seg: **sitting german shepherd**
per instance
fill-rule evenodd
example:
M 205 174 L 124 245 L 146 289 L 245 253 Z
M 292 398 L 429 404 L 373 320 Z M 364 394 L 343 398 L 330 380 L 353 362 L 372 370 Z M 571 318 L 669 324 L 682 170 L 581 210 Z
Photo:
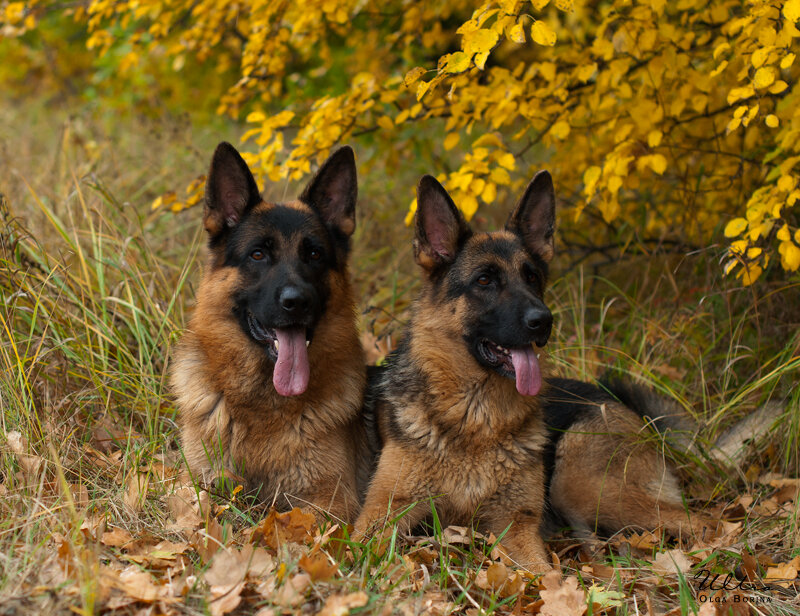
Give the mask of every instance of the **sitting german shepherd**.
M 248 489 L 257 490 L 261 499 L 273 502 L 279 509 L 308 504 L 346 521 L 355 518 L 371 464 L 360 414 L 366 380 L 365 363 L 356 324 L 355 306 L 347 266 L 350 237 L 355 228 L 357 181 L 353 151 L 345 146 L 331 155 L 297 200 L 280 204 L 263 201 L 248 166 L 231 144 L 221 143 L 214 152 L 206 187 L 203 223 L 209 237 L 207 266 L 199 288 L 195 313 L 173 359 L 172 386 L 178 401 L 182 445 L 189 468 L 203 474 L 223 472 L 243 479 Z
M 551 176 L 544 170 L 535 175 L 502 231 L 474 234 L 444 188 L 432 176 L 424 176 L 418 185 L 414 251 L 424 279 L 404 339 L 376 379 L 369 395 L 378 417 L 383 450 L 362 511 L 355 525 L 358 534 L 405 510 L 401 523 L 407 530 L 429 514 L 431 497 L 444 524 L 476 523 L 497 536 L 507 531 L 501 542 L 517 563 L 538 572 L 550 567 L 539 529 L 548 504 L 576 528 L 616 530 L 629 524 L 653 527 L 663 524 L 673 531 L 691 528 L 672 470 L 655 448 L 633 436 L 644 427 L 640 414 L 597 387 L 575 381 L 544 378 L 541 354 L 551 332 L 552 316 L 543 299 L 554 248 L 555 198 Z

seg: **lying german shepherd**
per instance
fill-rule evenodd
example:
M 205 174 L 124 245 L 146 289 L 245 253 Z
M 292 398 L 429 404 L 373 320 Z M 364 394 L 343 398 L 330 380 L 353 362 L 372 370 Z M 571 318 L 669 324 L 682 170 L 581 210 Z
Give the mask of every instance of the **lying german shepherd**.
M 354 232 L 357 180 L 353 151 L 345 146 L 331 155 L 297 200 L 280 204 L 263 201 L 247 164 L 230 144 L 220 143 L 214 154 L 207 180 L 203 223 L 209 237 L 207 264 L 198 293 L 196 310 L 173 360 L 172 385 L 178 401 L 182 445 L 188 465 L 194 472 L 215 474 L 221 471 L 243 479 L 248 487 L 283 510 L 291 504 L 309 504 L 344 520 L 354 519 L 370 466 L 360 415 L 365 384 L 365 363 L 356 326 L 355 306 L 347 266 L 350 235 Z
M 502 541 L 511 558 L 536 572 L 550 567 L 539 530 L 547 503 L 578 529 L 602 528 L 613 531 L 629 524 L 652 527 L 662 524 L 674 532 L 692 527 L 682 508 L 675 475 L 656 447 L 635 436 L 643 427 L 640 410 L 629 408 L 604 390 L 577 381 L 544 378 L 540 354 L 550 335 L 552 318 L 543 298 L 554 248 L 555 199 L 551 175 L 544 170 L 535 175 L 502 231 L 474 234 L 443 187 L 429 175 L 419 183 L 414 247 L 424 280 L 403 341 L 369 392 L 379 419 L 383 450 L 356 526 L 357 534 L 405 510 L 401 523 L 407 530 L 429 514 L 431 497 L 444 524 L 477 524 L 498 536 L 508 529 Z

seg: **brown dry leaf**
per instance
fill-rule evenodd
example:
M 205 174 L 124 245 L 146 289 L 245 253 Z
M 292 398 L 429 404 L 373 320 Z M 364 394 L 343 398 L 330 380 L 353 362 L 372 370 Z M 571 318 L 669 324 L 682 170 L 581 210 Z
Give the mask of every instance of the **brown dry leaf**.
M 577 577 L 571 576 L 561 582 L 561 573 L 557 570 L 552 570 L 542 577 L 541 583 L 545 588 L 539 592 L 543 602 L 541 606 L 540 613 L 545 616 L 582 616 L 587 610 L 585 591 L 578 589 Z
M 149 474 L 145 473 L 140 473 L 135 470 L 129 473 L 125 481 L 125 492 L 123 496 L 123 501 L 132 511 L 136 512 L 141 511 L 146 498 L 149 487 Z
M 115 586 L 129 596 L 139 602 L 152 603 L 156 601 L 167 602 L 176 602 L 175 598 L 171 596 L 170 588 L 165 586 L 154 583 L 152 576 L 147 572 L 142 570 L 137 567 L 132 566 L 122 571 L 117 577 Z
M 313 541 L 312 528 L 316 525 L 316 520 L 313 514 L 305 512 L 301 509 L 296 507 L 287 513 L 278 513 L 273 507 L 265 519 L 257 525 L 252 539 L 255 544 L 261 541 L 269 547 L 276 549 L 285 542 L 306 543 Z
M 313 582 L 327 580 L 335 576 L 339 569 L 337 564 L 330 562 L 324 553 L 320 552 L 316 552 L 309 555 L 303 555 L 297 563 L 304 571 L 310 575 Z
M 347 616 L 352 608 L 362 607 L 366 605 L 368 601 L 368 596 L 363 590 L 345 595 L 333 595 L 327 598 L 323 607 L 317 616 Z
M 781 563 L 774 567 L 769 567 L 764 577 L 764 579 L 784 588 L 788 588 L 798 577 L 798 570 L 794 563 L 795 562 Z
M 487 569 L 486 574 L 486 578 L 489 586 L 498 590 L 503 585 L 508 577 L 509 571 L 507 567 L 502 563 L 492 563 Z
M 208 505 L 209 501 L 208 493 L 204 491 L 198 492 L 190 487 L 180 487 L 167 497 L 167 506 L 176 523 L 167 526 L 167 530 L 191 531 L 202 525 L 204 520 L 204 513 L 209 511 Z
M 209 584 L 211 597 L 208 602 L 209 610 L 214 616 L 218 616 L 229 612 L 236 608 L 241 601 L 240 595 L 245 585 L 245 578 L 249 564 L 248 555 L 238 551 L 220 549 L 214 556 L 210 567 L 203 575 L 204 580 Z
M 111 547 L 119 547 L 123 548 L 133 543 L 135 540 L 131 533 L 126 530 L 119 527 L 114 527 L 109 531 L 104 532 L 100 541 L 105 545 Z
M 245 586 L 245 582 L 241 582 L 233 587 L 221 587 L 211 586 L 211 596 L 208 602 L 209 610 L 212 616 L 221 616 L 234 610 L 241 602 L 241 593 Z
M 125 559 L 153 568 L 162 568 L 176 565 L 177 557 L 190 549 L 189 543 L 177 543 L 165 540 L 155 545 L 143 543 L 135 547 L 138 549 L 129 548 L 129 553 L 124 556 Z
M 305 592 L 311 583 L 311 579 L 309 575 L 305 573 L 301 573 L 293 576 L 283 584 L 274 596 L 274 601 L 283 607 L 295 607 L 304 601 Z
M 29 453 L 29 447 L 27 441 L 19 431 L 11 431 L 6 433 L 6 439 L 10 450 L 14 453 L 23 475 L 27 481 L 35 481 L 44 462 L 43 458 L 37 455 Z
M 742 571 L 747 581 L 754 584 L 759 578 L 759 572 L 758 563 L 755 557 L 748 552 L 744 551 L 742 554 Z
M 223 531 L 222 527 L 215 518 L 211 518 L 208 523 L 205 529 L 200 529 L 191 536 L 189 541 L 192 547 L 194 547 L 203 562 L 209 562 L 213 556 L 223 545 L 222 541 Z
M 652 564 L 652 570 L 659 575 L 662 576 L 688 572 L 691 568 L 691 563 L 684 553 L 678 549 L 674 549 L 663 552 L 659 552 L 656 556 Z
M 660 539 L 652 532 L 648 531 L 644 531 L 640 534 L 634 532 L 623 541 L 628 543 L 633 548 L 648 551 L 650 551 L 661 544 Z
M 456 544 L 469 545 L 471 542 L 470 532 L 467 527 L 459 526 L 448 526 L 443 531 L 443 537 L 448 544 Z

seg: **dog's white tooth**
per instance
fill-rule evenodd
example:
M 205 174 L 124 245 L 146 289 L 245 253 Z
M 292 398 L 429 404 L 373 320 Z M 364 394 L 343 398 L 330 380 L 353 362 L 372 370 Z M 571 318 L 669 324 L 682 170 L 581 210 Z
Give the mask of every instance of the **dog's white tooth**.
M 309 347 L 310 343 L 310 341 L 308 340 L 306 340 L 306 347 Z
M 537 360 L 540 359 L 540 355 L 538 352 L 536 356 Z
M 275 339 L 274 342 L 274 346 L 276 351 L 278 351 L 280 345 L 279 340 Z

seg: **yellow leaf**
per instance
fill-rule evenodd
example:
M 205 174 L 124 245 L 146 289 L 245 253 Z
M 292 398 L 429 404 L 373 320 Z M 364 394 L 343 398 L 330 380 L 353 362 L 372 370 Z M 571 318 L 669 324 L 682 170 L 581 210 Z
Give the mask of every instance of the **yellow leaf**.
M 583 181 L 585 188 L 584 190 L 587 196 L 591 196 L 598 181 L 601 175 L 601 168 L 598 166 L 591 166 L 584 172 Z
M 555 5 L 559 10 L 567 12 L 571 12 L 573 8 L 573 0 L 555 0 Z
M 741 217 L 737 217 L 728 222 L 724 230 L 725 237 L 730 238 L 736 237 L 742 234 L 747 226 L 747 220 Z
M 797 22 L 800 18 L 800 0 L 788 0 L 783 7 L 783 14 L 789 21 L 793 22 Z
M 446 63 L 443 70 L 448 73 L 460 73 L 468 69 L 471 63 L 471 56 L 461 50 L 448 55 Z M 418 93 L 418 100 L 420 98 Z
M 254 111 L 249 114 L 246 118 L 246 122 L 251 123 L 260 123 L 266 121 L 266 116 L 263 112 L 259 111 Z
M 656 147 L 660 144 L 662 140 L 663 134 L 660 130 L 653 130 L 648 134 L 647 138 L 649 147 Z
M 763 271 L 759 265 L 755 264 L 744 264 L 740 272 L 744 286 L 751 286 L 760 276 Z
M 541 20 L 536 20 L 531 27 L 531 35 L 533 40 L 538 44 L 547 46 L 551 46 L 555 45 L 557 38 L 555 32 L 545 23 Z
M 757 89 L 761 89 L 769 87 L 775 80 L 775 70 L 771 67 L 762 67 L 757 70 L 754 77 L 753 84 Z
M 589 80 L 594 74 L 597 69 L 597 63 L 593 62 L 594 63 L 584 65 L 579 68 L 576 73 L 576 77 L 581 81 L 585 82 Z
M 558 139 L 563 140 L 570 134 L 571 128 L 569 124 L 565 121 L 561 120 L 552 125 L 549 133 Z
M 485 51 L 487 52 L 478 53 L 474 55 L 473 62 L 479 69 L 483 70 L 485 66 L 486 61 L 490 53 L 489 51 Z
M 472 147 L 475 148 L 482 147 L 491 146 L 495 148 L 504 148 L 504 145 L 500 138 L 494 133 L 485 133 L 473 142 Z
M 659 154 L 654 154 L 650 161 L 650 165 L 654 172 L 659 175 L 663 174 L 667 167 L 667 160 L 663 155 Z
M 508 38 L 514 42 L 519 43 L 524 43 L 526 40 L 525 36 L 524 27 L 522 23 L 517 23 L 509 30 L 508 34 Z
M 796 271 L 800 266 L 800 249 L 794 244 L 790 242 L 783 242 L 779 247 L 779 252 L 782 258 L 781 261 L 783 268 L 790 271 Z
M 779 240 L 785 242 L 791 240 L 791 234 L 788 225 L 785 223 L 777 233 L 775 237 Z
M 729 63 L 728 60 L 724 60 L 724 61 L 720 63 L 720 65 L 715 68 L 709 75 L 711 76 L 709 77 L 714 77 L 720 73 L 727 67 Z
M 387 116 L 383 115 L 377 119 L 377 123 L 379 127 L 383 128 L 385 130 L 393 130 L 395 125 L 391 118 Z
M 491 182 L 487 182 L 485 187 L 481 195 L 481 199 L 486 203 L 492 203 L 496 198 L 496 185 Z
M 415 83 L 421 79 L 422 75 L 425 75 L 426 69 L 419 67 L 415 67 L 406 73 L 404 80 L 404 84 L 408 89 Z
M 770 52 L 770 49 L 762 47 L 757 49 L 752 53 L 751 58 L 751 62 L 754 67 L 758 68 L 762 66 L 766 60 Z
M 420 81 L 417 87 L 416 96 L 418 101 L 422 99 L 432 84 L 433 80 L 429 82 Z M 399 115 L 395 120 L 397 124 L 403 123 L 399 119 Z
M 460 139 L 460 135 L 454 132 L 447 135 L 444 141 L 444 146 L 445 150 L 450 150 L 454 148 L 459 143 Z
M 478 203 L 476 197 L 470 194 L 467 194 L 460 200 L 459 207 L 464 214 L 465 218 L 469 221 L 474 215 L 478 208 Z
M 765 119 L 765 123 L 768 127 L 773 128 L 775 128 L 779 126 L 779 119 L 773 114 L 768 114 Z
M 477 53 L 485 53 L 491 51 L 497 42 L 499 37 L 498 33 L 490 29 L 479 29 L 475 31 L 465 34 L 463 38 L 462 45 L 464 52 L 470 55 Z
M 773 94 L 778 94 L 784 91 L 789 86 L 784 80 L 779 80 L 772 84 L 769 89 L 769 92 Z
M 782 191 L 787 192 L 791 191 L 795 185 L 795 179 L 790 175 L 782 175 L 779 179 L 777 183 L 777 188 Z
M 612 194 L 616 194 L 622 186 L 622 179 L 620 176 L 614 175 L 609 180 L 607 185 L 608 189 Z
M 789 53 L 780 61 L 780 69 L 787 69 L 793 64 L 796 57 L 796 53 Z
M 503 168 L 499 167 L 493 167 L 490 172 L 490 177 L 492 181 L 498 184 L 503 185 L 509 185 L 511 181 L 510 177 L 507 170 Z
M 716 46 L 713 52 L 713 58 L 716 60 L 719 56 L 726 51 L 730 50 L 730 45 L 728 42 L 724 42 Z
M 497 161 L 500 166 L 508 170 L 514 170 L 515 166 L 515 159 L 512 153 L 507 152 L 498 157 Z
M 532 3 L 534 7 L 537 11 L 541 11 L 549 2 L 549 0 L 532 0 Z

